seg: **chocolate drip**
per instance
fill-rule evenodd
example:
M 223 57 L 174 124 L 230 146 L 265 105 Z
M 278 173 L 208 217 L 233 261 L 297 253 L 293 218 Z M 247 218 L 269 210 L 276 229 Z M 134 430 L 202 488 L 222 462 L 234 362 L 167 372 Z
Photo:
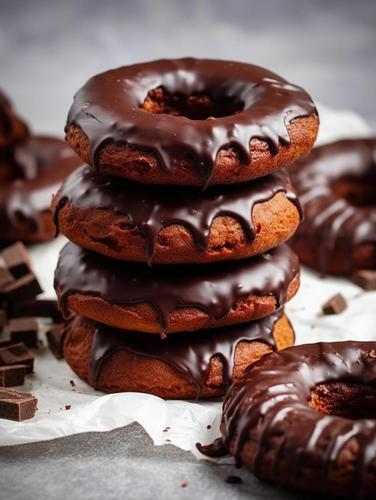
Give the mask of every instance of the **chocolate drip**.
M 359 444 L 352 470 L 346 470 L 347 477 L 351 474 L 353 491 L 348 491 L 349 497 L 371 494 L 367 481 L 372 473 L 371 464 L 375 465 L 376 449 L 376 420 L 366 418 L 355 420 L 337 416 L 321 414 L 309 406 L 312 391 L 320 384 L 335 382 L 376 385 L 376 342 L 344 342 L 312 344 L 297 346 L 266 356 L 246 370 L 243 376 L 233 387 L 226 397 L 222 422 L 223 444 L 226 450 L 230 447 L 238 462 L 242 462 L 242 451 L 253 435 L 252 441 L 256 440 L 256 446 L 252 453 L 251 468 L 260 478 L 277 479 L 283 473 L 285 486 L 289 481 L 293 487 L 297 479 L 307 469 L 311 469 L 310 482 L 313 490 L 324 495 L 330 492 L 330 475 L 344 448 L 352 439 Z M 265 457 L 273 447 L 273 464 Z M 276 435 L 278 440 L 271 444 Z M 289 470 L 282 469 L 287 465 Z M 215 451 L 219 446 L 215 443 Z
M 60 307 L 67 315 L 67 299 L 71 294 L 97 295 L 110 304 L 123 305 L 142 303 L 150 303 L 157 312 L 162 330 L 167 327 L 169 314 L 178 307 L 192 307 L 200 309 L 213 318 L 219 319 L 226 315 L 238 300 L 250 295 L 267 296 L 271 295 L 275 297 L 278 308 L 286 303 L 288 286 L 299 271 L 298 258 L 285 244 L 265 254 L 237 262 L 228 262 L 225 266 L 218 264 L 205 267 L 192 265 L 159 267 L 150 268 L 144 265 L 113 260 L 78 247 L 72 243 L 68 243 L 61 251 L 55 275 L 55 288 L 58 294 Z
M 375 182 L 376 176 L 376 139 L 343 140 L 317 148 L 306 158 L 297 162 L 291 170 L 293 183 L 296 188 L 306 217 L 297 232 L 297 238 L 303 237 L 307 245 L 318 250 L 318 269 L 325 274 L 334 252 L 339 249 L 348 263 L 344 265 L 350 272 L 354 252 L 359 245 L 370 243 L 376 246 L 376 206 L 360 206 L 352 204 L 349 200 L 334 191 L 333 185 L 341 180 L 356 181 Z M 375 254 L 375 267 L 376 265 L 376 249 Z
M 247 342 L 260 341 L 275 349 L 275 340 L 273 334 L 275 324 L 282 315 L 284 310 L 280 310 L 270 316 L 257 321 L 216 329 L 214 335 L 212 330 L 202 331 L 195 333 L 181 333 L 169 336 L 163 340 L 145 333 L 120 330 L 97 323 L 92 343 L 91 356 L 90 383 L 95 387 L 102 367 L 106 361 L 115 354 L 122 351 L 146 357 L 158 359 L 168 364 L 189 378 L 197 387 L 197 399 L 206 381 L 211 360 L 215 357 L 219 357 L 223 365 L 224 385 L 229 386 L 232 381 L 235 351 L 238 344 L 243 341 Z
M 198 171 L 206 185 L 210 182 L 216 157 L 220 149 L 233 146 L 248 164 L 250 160 L 250 142 L 254 137 L 266 141 L 273 155 L 277 153 L 279 142 L 287 146 L 290 142 L 287 126 L 294 118 L 311 115 L 317 111 L 308 94 L 302 89 L 289 83 L 277 75 L 257 66 L 227 61 L 205 60 L 187 58 L 175 60 L 161 60 L 114 69 L 92 77 L 76 94 L 67 119 L 67 130 L 70 125 L 77 125 L 88 138 L 92 156 L 92 165 L 98 169 L 99 154 L 103 146 L 110 142 L 118 144 L 125 143 L 154 151 L 168 171 L 172 171 L 175 159 L 185 154 L 195 157 L 198 167 Z M 141 108 L 149 91 L 159 87 L 171 94 L 191 96 L 205 93 L 216 101 L 234 100 L 241 103 L 241 110 L 231 115 L 201 120 L 192 120 L 184 116 L 148 113 Z
M 22 171 L 22 176 L 14 180 L 0 183 L 0 217 L 3 225 L 7 228 L 17 227 L 26 223 L 36 231 L 41 230 L 43 222 L 41 218 L 41 213 L 50 209 L 52 196 L 58 189 L 63 179 L 73 171 L 79 164 L 79 160 L 66 143 L 58 139 L 48 137 L 39 136 L 28 139 L 22 143 L 15 146 L 12 156 L 15 167 Z
M 251 214 L 255 204 L 267 201 L 279 192 L 284 192 L 289 200 L 294 204 L 301 215 L 301 207 L 293 190 L 285 169 L 258 180 L 238 186 L 230 186 L 212 187 L 204 192 L 184 187 L 177 190 L 171 187 L 155 187 L 96 175 L 89 166 L 82 166 L 69 176 L 61 188 L 54 216 L 57 229 L 59 212 L 67 202 L 78 208 L 112 210 L 118 215 L 125 215 L 129 220 L 146 239 L 148 263 L 151 264 L 158 234 L 164 227 L 173 224 L 180 224 L 187 228 L 191 233 L 197 246 L 203 250 L 207 248 L 210 230 L 213 220 L 219 216 L 228 216 L 237 220 L 242 227 L 248 241 L 252 241 L 257 237 Z

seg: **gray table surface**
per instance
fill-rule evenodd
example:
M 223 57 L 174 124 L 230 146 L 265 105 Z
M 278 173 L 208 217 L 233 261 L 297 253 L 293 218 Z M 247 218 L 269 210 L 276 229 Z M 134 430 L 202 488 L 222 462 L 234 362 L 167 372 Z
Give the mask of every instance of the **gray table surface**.
M 171 0 L 105 1 L 0 0 L 0 86 L 6 90 L 36 131 L 62 134 L 65 119 L 73 94 L 90 75 L 107 68 L 142 60 L 189 55 L 242 60 L 264 65 L 306 88 L 315 99 L 337 108 L 349 108 L 362 113 L 375 127 L 376 107 L 374 93 L 376 86 L 376 3 L 372 0 L 349 1 L 341 0 L 265 0 L 258 2 L 246 0 L 178 1 Z M 107 433 L 78 435 L 53 441 L 12 447 L 0 448 L 0 498 L 23 499 L 103 498 L 174 499 L 178 498 L 225 499 L 282 499 L 305 498 L 259 482 L 244 470 L 235 470 L 231 465 L 217 465 L 196 460 L 191 454 L 170 446 L 154 447 L 145 433 L 137 424 Z M 241 485 L 227 484 L 224 479 L 230 474 L 239 475 L 244 480 Z M 187 481 L 187 487 L 181 487 L 182 481 Z

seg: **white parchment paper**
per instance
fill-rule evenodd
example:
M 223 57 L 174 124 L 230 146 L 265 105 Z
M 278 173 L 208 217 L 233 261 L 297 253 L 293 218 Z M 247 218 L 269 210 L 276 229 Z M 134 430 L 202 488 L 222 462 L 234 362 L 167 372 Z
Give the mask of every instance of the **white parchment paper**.
M 178 401 L 166 401 L 154 396 L 136 393 L 126 393 L 107 395 L 95 391 L 77 378 L 63 360 L 57 361 L 45 346 L 36 352 L 35 373 L 27 378 L 26 384 L 19 390 L 31 392 L 38 397 L 38 412 L 34 419 L 19 423 L 0 419 L 0 445 L 12 445 L 61 437 L 77 433 L 97 431 L 106 431 L 129 424 L 135 421 L 141 424 L 156 445 L 170 443 L 200 456 L 195 447 L 196 442 L 208 443 L 218 436 L 221 410 L 221 401 L 197 403 Z M 287 312 L 295 328 L 298 343 L 347 339 L 376 340 L 376 292 L 364 292 L 358 287 L 344 279 L 320 278 L 313 272 L 303 268 L 301 289 L 298 294 L 287 306 Z M 320 106 L 321 127 L 318 143 L 322 144 L 343 137 L 370 135 L 371 131 L 361 117 L 349 111 L 333 111 Z M 65 240 L 60 237 L 52 243 L 36 246 L 30 249 L 36 271 L 45 291 L 45 296 L 54 297 L 52 282 L 58 252 Z M 321 313 L 321 306 L 325 300 L 340 291 L 348 300 L 350 307 L 340 315 L 324 317 Z

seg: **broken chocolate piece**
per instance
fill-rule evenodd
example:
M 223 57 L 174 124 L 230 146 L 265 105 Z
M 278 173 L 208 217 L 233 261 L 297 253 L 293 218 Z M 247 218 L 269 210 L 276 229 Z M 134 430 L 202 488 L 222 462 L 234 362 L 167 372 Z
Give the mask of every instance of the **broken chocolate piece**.
M 4 347 L 0 348 L 0 366 L 6 366 L 20 364 L 26 365 L 25 366 L 26 373 L 31 373 L 33 370 L 34 357 L 31 351 L 22 343 L 17 343 Z
M 322 310 L 324 314 L 329 315 L 335 314 L 339 314 L 344 311 L 347 307 L 347 303 L 345 299 L 342 294 L 338 293 L 329 299 L 326 303 L 322 305 Z
M 57 305 L 57 301 L 53 299 L 44 299 L 34 300 L 36 299 L 22 302 L 20 301 L 15 302 L 11 307 L 9 312 L 9 316 L 13 318 L 17 318 L 27 316 L 31 316 L 39 318 L 50 318 L 56 323 L 61 322 L 63 318 L 59 310 Z
M 27 347 L 37 347 L 38 343 L 38 333 L 39 327 L 38 323 L 35 318 L 20 318 L 16 319 L 11 319 L 8 324 L 8 327 L 10 335 L 10 339 L 15 343 L 19 342 L 23 342 Z
M 42 290 L 38 281 L 34 274 L 30 273 L 18 279 L 6 286 L 0 290 L 0 297 L 11 302 L 18 300 L 27 300 L 32 299 L 42 292 Z
M 11 366 L 0 366 L 0 387 L 9 387 L 23 385 L 25 377 L 25 365 L 13 365 Z
M 1 255 L 8 269 L 14 278 L 19 278 L 28 274 L 32 273 L 30 259 L 27 250 L 23 243 L 18 242 L 2 250 Z
M 376 290 L 376 270 L 360 270 L 358 271 L 352 275 L 352 279 L 356 284 L 362 288 L 367 291 L 371 291 Z
M 5 389 L 1 389 L 0 392 L 0 418 L 18 421 L 20 421 L 32 418 L 35 414 L 37 405 L 37 398 L 31 394 L 27 393 L 23 393 Z
M 14 281 L 14 278 L 7 267 L 5 262 L 3 258 L 0 255 L 0 289 L 7 285 L 13 281 Z
M 49 347 L 54 356 L 58 359 L 63 359 L 63 347 L 65 335 L 66 331 L 65 332 L 64 324 L 56 324 L 49 329 L 46 334 Z

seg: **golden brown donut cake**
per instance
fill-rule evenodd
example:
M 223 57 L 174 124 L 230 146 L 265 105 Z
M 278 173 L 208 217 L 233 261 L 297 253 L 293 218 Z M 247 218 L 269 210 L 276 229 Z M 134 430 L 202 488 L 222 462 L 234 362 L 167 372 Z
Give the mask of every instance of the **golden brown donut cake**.
M 348 276 L 360 269 L 376 269 L 376 137 L 365 139 L 346 139 L 317 148 L 306 158 L 297 162 L 291 169 L 292 177 L 305 213 L 305 219 L 291 242 L 292 246 L 304 263 L 324 274 L 328 273 Z
M 246 367 L 266 353 L 292 345 L 294 338 L 294 333 L 288 320 L 281 310 L 268 317 L 249 323 L 222 328 L 215 331 L 202 331 L 192 334 L 171 335 L 167 339 L 161 340 L 147 334 L 118 330 L 77 316 L 68 323 L 64 349 L 65 359 L 78 376 L 99 390 L 107 392 L 121 392 L 126 391 L 145 392 L 166 398 L 175 398 L 196 399 L 200 397 L 217 397 L 223 395 L 232 381 L 239 378 Z
M 221 429 L 223 437 L 210 446 L 199 447 L 204 453 L 218 456 L 227 452 L 234 455 L 238 464 L 243 464 L 262 479 L 309 493 L 321 494 L 325 499 L 331 496 L 351 498 L 374 498 L 376 489 L 376 342 L 346 341 L 295 346 L 265 356 L 245 370 L 244 374 L 231 388 L 225 399 Z
M 71 312 L 119 328 L 159 334 L 199 330 L 250 321 L 269 315 L 282 306 L 295 295 L 299 286 L 299 264 L 297 256 L 284 244 L 262 255 L 243 260 L 204 266 L 154 266 L 150 268 L 146 265 L 113 260 L 78 247 L 69 242 L 61 251 L 55 273 L 55 285 L 60 307 L 66 317 Z
M 244 182 L 267 175 L 309 153 L 317 136 L 319 122 L 316 109 L 309 95 L 303 90 L 271 72 L 258 66 L 236 62 L 187 58 L 172 60 L 161 60 L 118 68 L 92 77 L 76 94 L 67 119 L 66 136 L 69 143 L 85 163 L 92 165 L 97 171 L 149 184 L 206 186 L 210 184 L 227 184 Z
M 282 243 L 294 233 L 301 219 L 300 205 L 290 183 L 287 171 L 283 169 L 268 176 L 245 184 L 209 188 L 203 192 L 194 188 L 150 186 L 94 174 L 89 166 L 82 166 L 69 176 L 54 199 L 55 221 L 58 229 L 69 239 L 78 245 L 113 258 L 157 264 L 202 263 L 243 258 L 263 253 Z

